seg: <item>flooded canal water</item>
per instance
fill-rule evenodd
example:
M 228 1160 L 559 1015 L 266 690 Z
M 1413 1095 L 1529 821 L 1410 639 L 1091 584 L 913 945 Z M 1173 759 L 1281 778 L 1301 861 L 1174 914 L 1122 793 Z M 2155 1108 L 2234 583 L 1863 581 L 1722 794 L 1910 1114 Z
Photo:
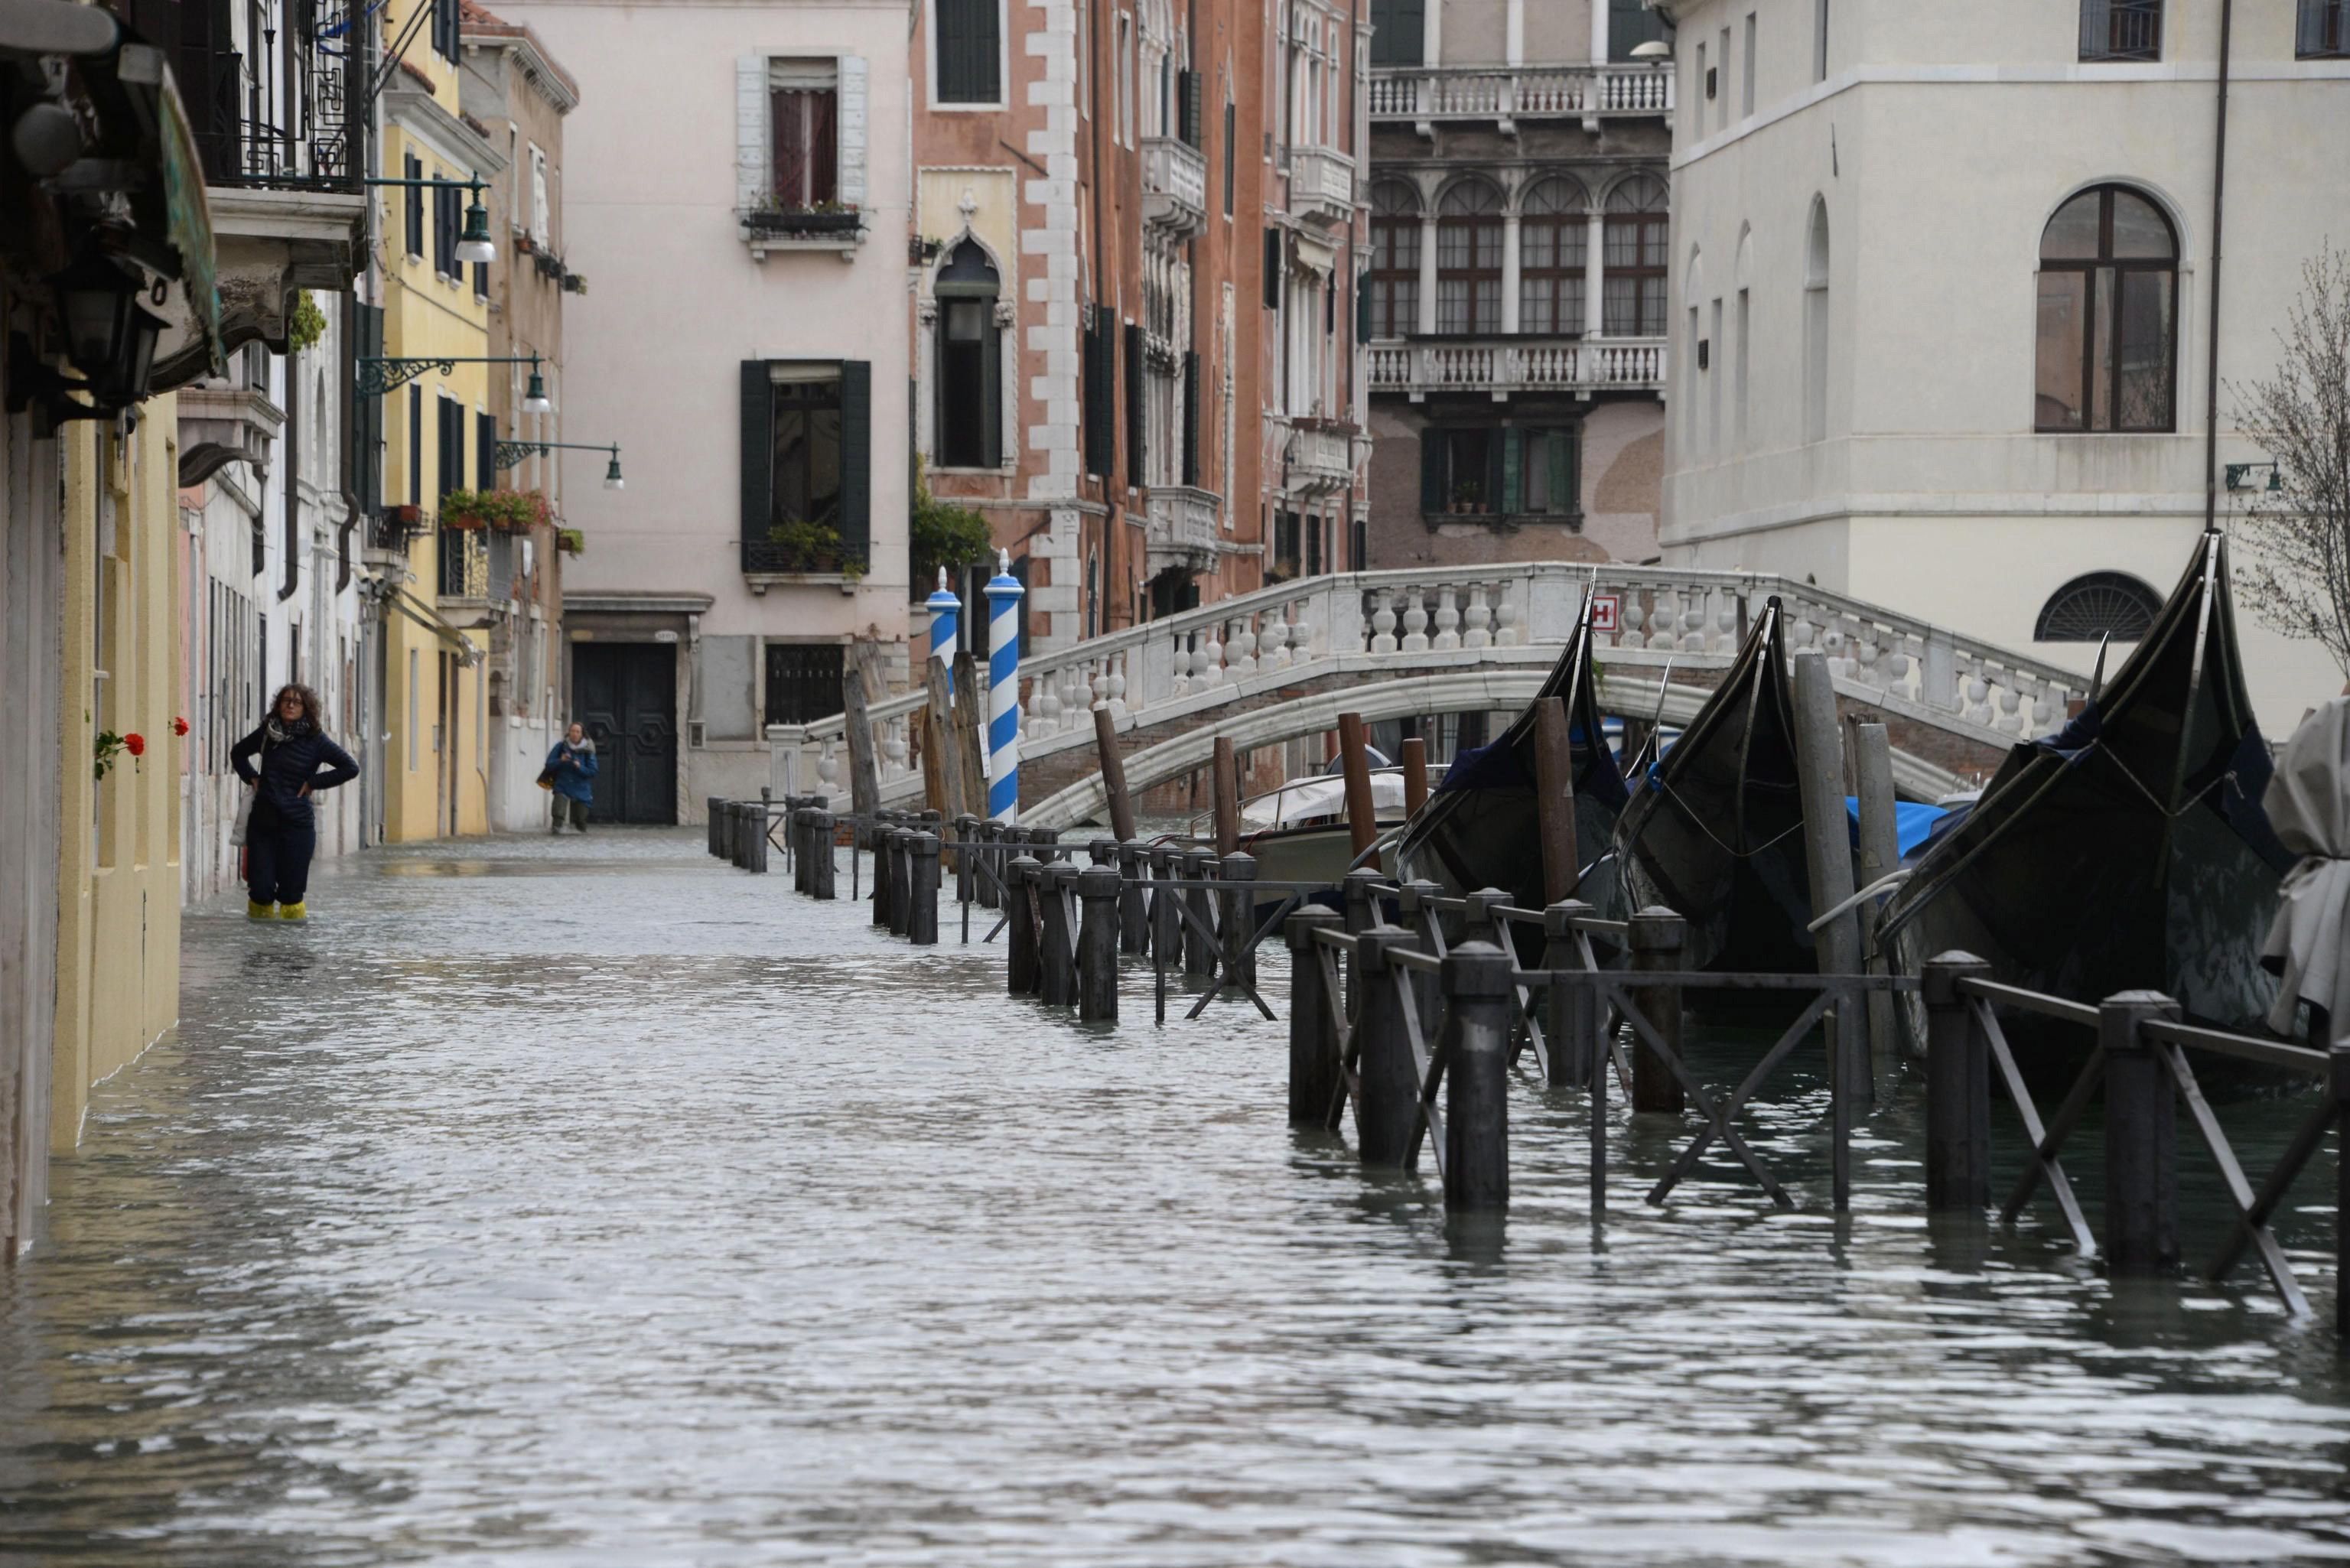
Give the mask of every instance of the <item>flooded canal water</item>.
M 1585 1212 L 1581 1101 L 1522 1081 L 1512 1104 L 1516 1203 L 1502 1233 L 1448 1231 L 1434 1181 L 1365 1176 L 1344 1144 L 1284 1127 L 1285 1031 L 1222 1002 L 1198 1023 L 1149 1027 L 1147 970 L 1128 974 L 1127 1025 L 1103 1033 L 1003 997 L 998 948 L 909 950 L 846 902 L 821 907 L 705 858 L 698 833 L 618 834 L 385 852 L 318 879 L 307 928 L 252 927 L 227 906 L 190 915 L 181 1029 L 97 1095 L 80 1151 L 59 1161 L 41 1250 L 0 1282 L 0 1563 L 1145 1565 L 2264 1563 L 2350 1558 L 2350 1379 L 2331 1334 L 2330 1151 L 2314 1162 L 2282 1228 L 2322 1321 L 2288 1321 L 2250 1265 L 2224 1290 L 2183 1281 L 2118 1291 L 2057 1241 L 2045 1211 L 2012 1233 L 1929 1227 L 1923 1213 L 1914 1088 L 1872 1120 L 1850 1220 L 1826 1212 L 1824 1100 L 1814 1083 L 1774 1080 L 1752 1138 L 1799 1179 L 1789 1216 L 1717 1165 L 1659 1210 L 1638 1201 L 1671 1144 L 1619 1116 L 1611 1221 L 1596 1238 Z M 2227 1112 L 2249 1165 L 2264 1169 L 2293 1112 L 2260 1104 Z M 2220 1236 L 2209 1169 L 2189 1162 L 2187 1237 L 2199 1257 Z M 1745 1047 L 1718 1041 L 1717 1082 Z

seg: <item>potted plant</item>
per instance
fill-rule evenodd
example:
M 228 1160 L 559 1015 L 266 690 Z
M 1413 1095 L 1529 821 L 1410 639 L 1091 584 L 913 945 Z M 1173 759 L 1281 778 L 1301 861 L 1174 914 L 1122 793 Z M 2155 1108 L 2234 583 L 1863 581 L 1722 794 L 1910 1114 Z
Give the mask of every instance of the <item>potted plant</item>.
M 746 226 L 766 234 L 837 234 L 857 233 L 861 227 L 861 213 L 856 205 L 832 201 L 762 209 L 744 214 Z
M 441 517 L 443 526 L 461 529 L 485 529 L 511 533 L 525 532 L 550 521 L 549 506 L 543 493 L 536 491 L 454 491 L 442 499 Z
M 816 519 L 793 519 L 770 528 L 767 540 L 775 546 L 781 558 L 792 564 L 783 569 L 805 574 L 843 569 L 838 556 L 842 541 L 837 527 Z
M 1483 511 L 1482 483 L 1474 480 L 1464 480 L 1456 484 L 1453 492 L 1451 511 L 1456 514 Z
M 576 556 L 584 555 L 584 535 L 581 529 L 565 526 L 556 532 L 556 543 L 558 549 L 567 554 Z

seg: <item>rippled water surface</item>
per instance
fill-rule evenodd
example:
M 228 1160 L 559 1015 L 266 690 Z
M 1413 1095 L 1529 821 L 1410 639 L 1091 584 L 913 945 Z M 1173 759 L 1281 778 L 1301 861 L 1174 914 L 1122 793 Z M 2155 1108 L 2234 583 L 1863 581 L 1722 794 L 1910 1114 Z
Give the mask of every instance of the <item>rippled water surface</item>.
M 1713 1165 L 1660 1211 L 1638 1200 L 1672 1152 L 1667 1131 L 1617 1120 L 1611 1222 L 1596 1239 L 1586 1211 L 1580 1100 L 1522 1082 L 1512 1106 L 1516 1202 L 1504 1232 L 1448 1231 L 1433 1182 L 1365 1176 L 1343 1145 L 1284 1127 L 1285 1034 L 1241 1005 L 1153 1031 L 1146 971 L 1128 974 L 1125 1027 L 1097 1032 L 1003 997 L 997 948 L 908 950 L 846 902 L 818 907 L 703 857 L 698 833 L 621 834 L 389 852 L 319 878 L 307 929 L 250 926 L 232 911 L 190 915 L 182 1028 L 98 1094 L 79 1153 L 57 1164 L 47 1239 L 30 1264 L 0 1276 L 0 1563 L 1162 1564 L 2261 1563 L 2350 1558 L 2350 1392 L 2331 1333 L 2330 1151 L 2297 1192 L 2283 1231 L 2322 1322 L 2286 1320 L 2249 1268 L 2227 1289 L 2173 1282 L 2116 1291 L 2035 1223 L 1986 1238 L 1926 1223 L 1910 1090 L 1872 1121 L 1854 1217 L 1826 1213 L 1821 1095 L 1809 1078 L 1775 1079 L 1751 1136 L 1797 1179 L 1793 1215 Z M 2263 1170 L 2295 1108 L 2259 1104 L 2226 1112 L 2249 1164 Z M 2189 1165 L 2190 1252 L 2218 1238 L 2207 1167 Z M 1718 1081 L 1752 1057 L 1752 1042 L 1717 1042 L 1705 1066 Z

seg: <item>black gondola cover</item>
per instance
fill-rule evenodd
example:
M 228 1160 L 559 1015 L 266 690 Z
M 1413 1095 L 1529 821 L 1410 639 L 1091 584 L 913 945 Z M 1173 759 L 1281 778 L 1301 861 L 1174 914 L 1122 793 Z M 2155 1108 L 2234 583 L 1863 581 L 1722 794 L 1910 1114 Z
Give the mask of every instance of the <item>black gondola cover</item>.
M 1688 921 L 1688 966 L 1726 971 L 1813 972 L 1816 967 L 1814 940 L 1805 930 L 1811 906 L 1794 726 L 1779 602 L 1772 599 L 1719 687 L 1639 788 L 1617 826 L 1616 848 L 1627 909 L 1662 904 Z
M 1541 909 L 1544 899 L 1534 753 L 1536 703 L 1563 696 L 1568 699 L 1578 855 L 1586 864 L 1599 857 L 1628 797 L 1627 786 L 1604 734 L 1593 673 L 1593 635 L 1587 595 L 1585 613 L 1538 695 L 1494 742 L 1457 756 L 1427 804 L 1408 827 L 1398 851 L 1399 876 L 1439 882 L 1452 895 L 1493 886 L 1506 890 L 1522 908 Z
M 1966 950 L 1990 962 L 1994 979 L 2085 1003 L 2130 989 L 2154 989 L 2176 998 L 2192 1019 L 2255 1031 L 2274 992 L 2257 959 L 2291 856 L 2278 841 L 2259 803 L 2272 769 L 2245 690 L 2230 597 L 2224 538 L 2208 534 L 2157 621 L 2097 699 L 2054 736 L 2014 748 L 1966 820 L 1924 855 L 1881 917 L 1878 938 L 1909 973 L 1943 950 Z M 2086 1038 L 2044 1048 L 2074 1057 L 2087 1046 Z M 2054 1040 L 2046 1032 L 2027 1030 L 2016 1045 Z M 1913 1037 L 1922 1033 L 1913 1007 L 1907 1010 Z

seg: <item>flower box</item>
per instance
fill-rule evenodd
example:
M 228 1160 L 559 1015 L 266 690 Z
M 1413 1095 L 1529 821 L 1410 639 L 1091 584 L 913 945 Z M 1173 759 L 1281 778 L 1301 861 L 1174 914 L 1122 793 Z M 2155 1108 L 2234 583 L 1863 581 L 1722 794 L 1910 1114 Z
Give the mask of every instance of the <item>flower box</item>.
M 764 210 L 746 213 L 742 215 L 743 225 L 753 233 L 770 235 L 787 234 L 827 235 L 855 234 L 862 228 L 862 213 L 854 208 L 836 210 Z

